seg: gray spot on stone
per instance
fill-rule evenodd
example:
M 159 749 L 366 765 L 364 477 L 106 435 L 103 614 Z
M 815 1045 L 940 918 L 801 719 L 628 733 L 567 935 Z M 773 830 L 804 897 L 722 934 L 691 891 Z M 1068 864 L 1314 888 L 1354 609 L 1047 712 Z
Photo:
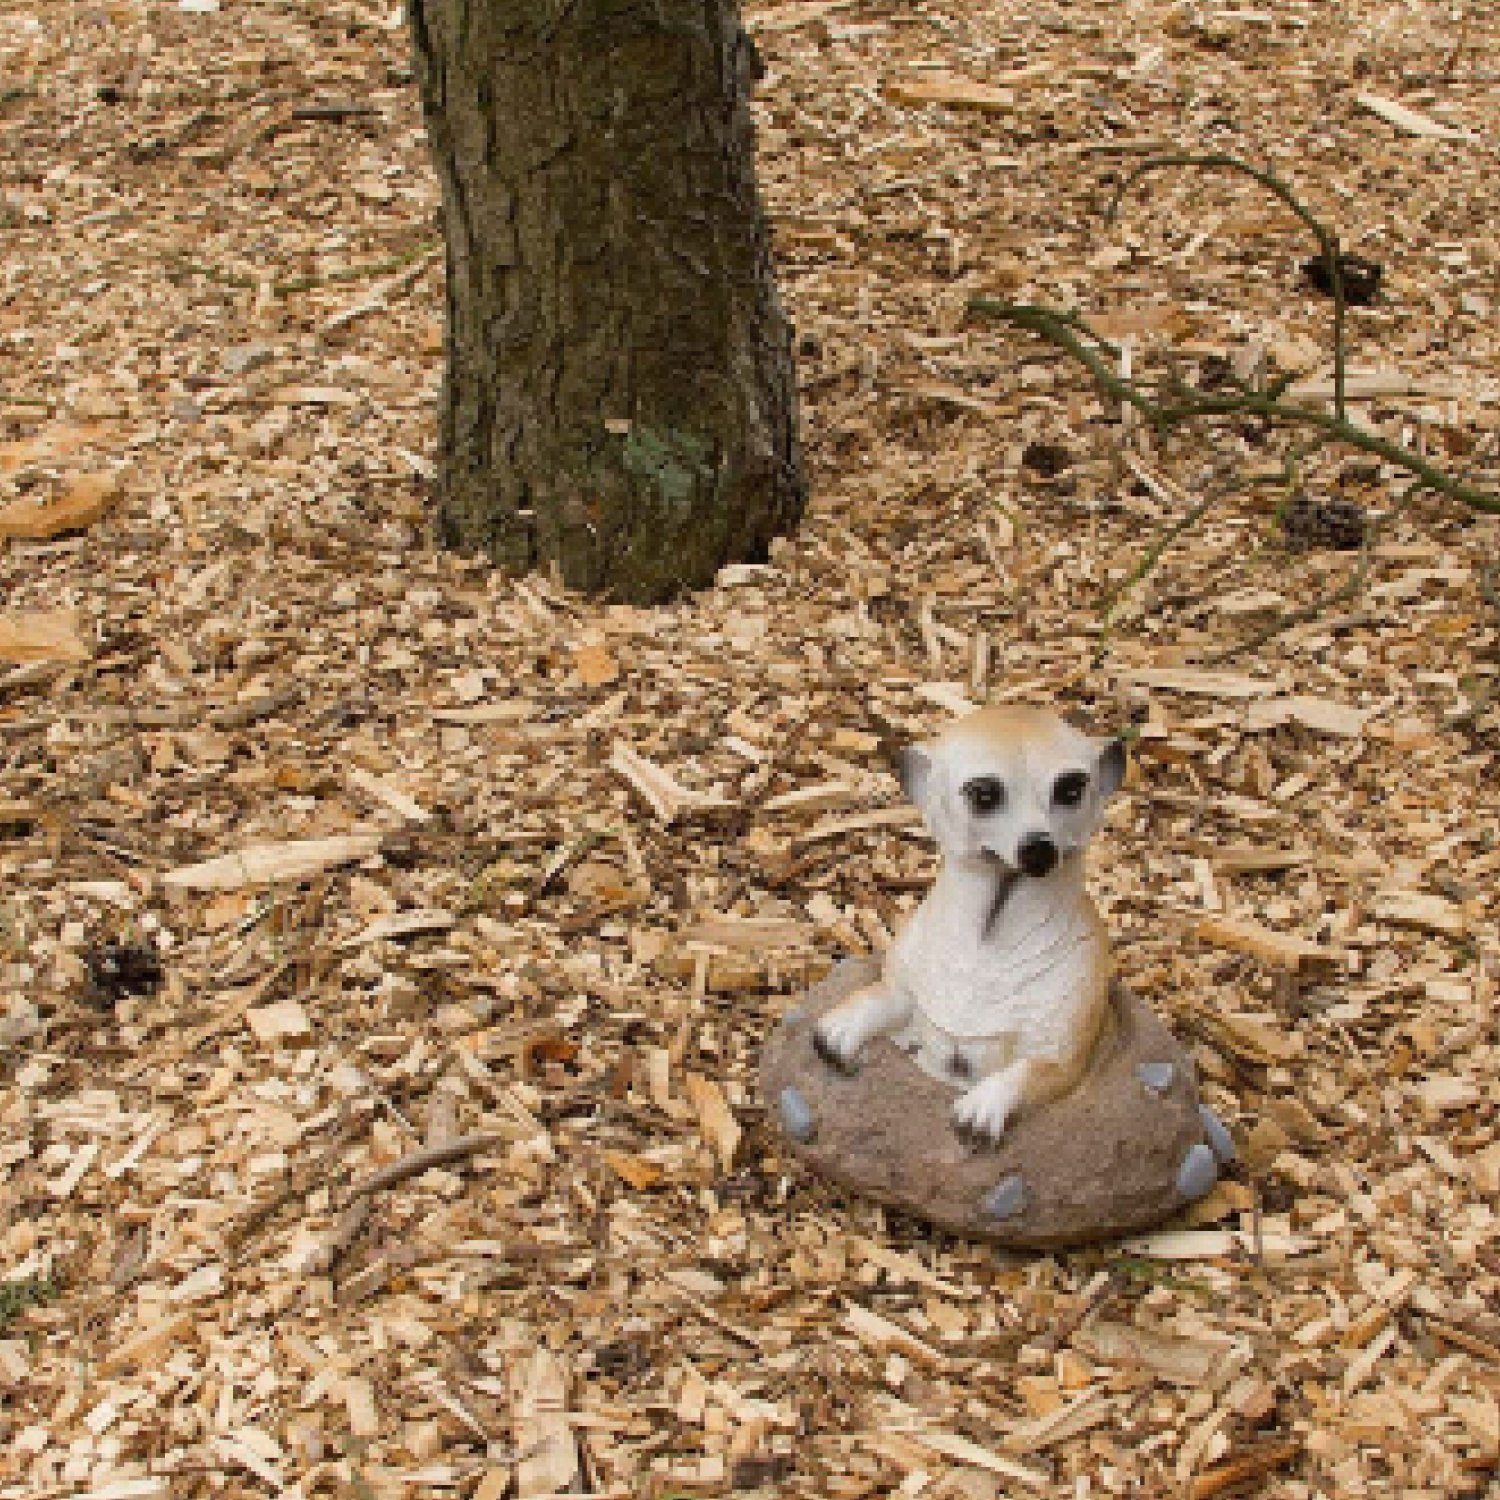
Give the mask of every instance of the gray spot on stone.
M 1237 1156 L 1237 1148 L 1228 1130 L 1215 1113 L 1206 1105 L 1200 1105 L 1200 1115 L 1209 1145 L 1219 1162 L 1225 1164 L 1233 1162 Z
M 1137 1074 L 1147 1089 L 1157 1094 L 1163 1094 L 1171 1087 L 1176 1075 L 1176 1069 L 1171 1062 L 1142 1062 L 1137 1068 Z
M 785 1025 L 793 1027 L 801 1025 L 807 1016 L 806 1008 L 800 1006 L 792 1008 L 785 1012 L 783 1019 Z
M 795 1087 L 789 1085 L 782 1090 L 778 1100 L 779 1112 L 784 1129 L 793 1140 L 803 1142 L 810 1140 L 815 1132 L 816 1123 L 813 1111 L 800 1091 Z
M 1026 1191 L 1023 1179 L 1019 1174 L 1012 1174 L 1001 1181 L 983 1199 L 984 1212 L 992 1218 L 1001 1220 L 1013 1217 L 1025 1207 Z
M 1213 1151 L 1205 1143 L 1196 1143 L 1188 1150 L 1178 1170 L 1176 1184 L 1179 1194 L 1188 1201 L 1195 1201 L 1208 1193 L 1218 1179 L 1218 1162 Z

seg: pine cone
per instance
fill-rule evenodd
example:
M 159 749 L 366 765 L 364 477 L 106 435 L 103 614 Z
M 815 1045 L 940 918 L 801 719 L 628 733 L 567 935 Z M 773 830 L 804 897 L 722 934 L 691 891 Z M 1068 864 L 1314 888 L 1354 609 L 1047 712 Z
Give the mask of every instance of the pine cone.
M 1379 264 L 1353 254 L 1339 254 L 1338 266 L 1345 302 L 1348 306 L 1365 306 L 1375 302 L 1379 294 L 1384 268 Z M 1327 260 L 1319 255 L 1303 262 L 1301 268 L 1304 276 L 1311 286 L 1325 296 L 1332 297 L 1334 293 L 1332 274 Z
M 1364 508 L 1356 502 L 1342 497 L 1315 498 L 1299 493 L 1281 511 L 1281 524 L 1288 545 L 1301 550 L 1323 549 L 1345 551 L 1357 550 L 1364 546 L 1369 519 Z

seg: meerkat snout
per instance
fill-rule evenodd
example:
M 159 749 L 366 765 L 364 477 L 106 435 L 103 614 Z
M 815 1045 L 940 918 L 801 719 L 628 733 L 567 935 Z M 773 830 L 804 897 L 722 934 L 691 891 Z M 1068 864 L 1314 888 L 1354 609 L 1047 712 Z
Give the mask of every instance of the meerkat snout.
M 1021 840 L 1017 852 L 1017 864 L 1024 875 L 1040 878 L 1049 874 L 1058 862 L 1058 849 L 1051 837 L 1042 833 L 1030 833 Z

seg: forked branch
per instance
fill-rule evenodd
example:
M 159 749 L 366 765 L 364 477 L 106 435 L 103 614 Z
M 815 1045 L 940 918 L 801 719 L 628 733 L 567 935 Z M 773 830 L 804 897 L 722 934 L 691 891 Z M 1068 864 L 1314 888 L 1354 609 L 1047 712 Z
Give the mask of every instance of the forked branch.
M 1011 303 L 984 296 L 971 298 L 968 309 L 975 316 L 1006 322 L 1037 335 L 1078 361 L 1107 395 L 1132 407 L 1162 433 L 1191 422 L 1224 417 L 1249 417 L 1337 441 L 1380 458 L 1414 476 L 1421 486 L 1480 512 L 1500 515 L 1500 494 L 1473 486 L 1447 473 L 1412 450 L 1348 419 L 1346 396 L 1345 295 L 1337 238 L 1277 175 L 1226 154 L 1178 154 L 1150 158 L 1124 177 L 1106 214 L 1112 221 L 1125 194 L 1147 174 L 1172 167 L 1226 170 L 1246 175 L 1282 201 L 1313 234 L 1334 296 L 1334 403 L 1332 412 L 1286 399 L 1290 376 L 1261 391 L 1242 384 L 1232 391 L 1204 390 L 1172 376 L 1151 385 L 1123 376 L 1118 370 L 1119 351 L 1074 312 L 1040 305 Z
M 1133 407 L 1163 433 L 1191 421 L 1219 417 L 1255 417 L 1286 427 L 1310 430 L 1381 458 L 1413 475 L 1427 488 L 1483 513 L 1500 514 L 1500 495 L 1471 486 L 1451 476 L 1415 452 L 1339 415 L 1283 399 L 1275 390 L 1264 392 L 1241 388 L 1232 392 L 1205 391 L 1176 380 L 1150 386 L 1120 375 L 1100 353 L 1118 354 L 1114 346 L 1094 332 L 1073 312 L 1036 305 L 1014 304 L 978 295 L 968 303 L 972 313 L 1029 330 L 1073 357 L 1087 370 L 1104 393 Z

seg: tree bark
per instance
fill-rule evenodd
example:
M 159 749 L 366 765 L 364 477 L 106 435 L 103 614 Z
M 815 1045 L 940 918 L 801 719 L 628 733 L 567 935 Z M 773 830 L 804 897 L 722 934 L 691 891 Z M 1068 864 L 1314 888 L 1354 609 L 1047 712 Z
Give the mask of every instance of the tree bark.
M 755 175 L 748 95 L 758 63 L 735 0 L 408 0 L 424 110 L 442 188 L 447 261 L 447 367 L 442 403 L 439 530 L 443 542 L 521 571 L 554 560 L 570 587 L 651 603 L 708 583 L 724 562 L 764 560 L 770 540 L 796 525 L 804 503 L 789 330 L 777 296 Z

